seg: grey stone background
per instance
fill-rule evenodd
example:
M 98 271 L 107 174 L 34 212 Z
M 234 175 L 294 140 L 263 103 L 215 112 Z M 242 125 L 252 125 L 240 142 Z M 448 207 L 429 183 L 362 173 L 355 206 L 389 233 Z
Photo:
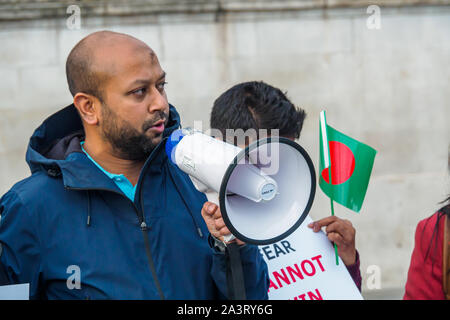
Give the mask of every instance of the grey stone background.
M 200 123 L 207 130 L 211 106 L 215 98 L 235 83 L 252 80 L 263 80 L 284 90 L 295 104 L 304 108 L 308 115 L 299 142 L 309 153 L 318 168 L 318 117 L 321 110 L 326 109 L 329 124 L 347 134 L 374 147 L 378 152 L 364 205 L 360 213 L 356 214 L 339 205 L 335 205 L 336 215 L 352 221 L 357 231 L 357 247 L 360 253 L 364 297 L 371 299 L 401 298 L 414 242 L 414 231 L 418 221 L 432 214 L 449 192 L 448 157 L 450 137 L 450 58 L 450 1 L 393 0 L 389 1 L 300 0 L 284 1 L 204 1 L 196 0 L 174 1 L 10 1 L 0 0 L 0 194 L 4 193 L 17 181 L 30 174 L 24 159 L 28 140 L 34 129 L 48 116 L 71 102 L 71 96 L 67 88 L 64 65 L 69 51 L 81 38 L 94 31 L 107 29 L 130 34 L 144 41 L 155 50 L 167 75 L 169 100 L 180 110 L 184 127 Z M 330 214 L 329 199 L 319 189 L 310 215 L 317 220 Z M 67 6 L 78 4 L 81 10 L 81 29 L 70 30 L 67 26 Z M 381 30 L 367 28 L 367 7 L 373 4 L 381 7 Z M 370 288 L 371 275 L 369 266 L 378 266 L 381 273 L 381 289 Z

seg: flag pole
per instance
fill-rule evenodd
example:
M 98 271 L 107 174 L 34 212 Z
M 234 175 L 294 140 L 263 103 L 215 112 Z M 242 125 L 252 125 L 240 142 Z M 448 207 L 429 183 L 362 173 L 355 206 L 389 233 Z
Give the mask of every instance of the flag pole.
M 327 130 L 326 117 L 324 109 L 322 112 L 322 134 L 324 138 L 324 142 L 323 140 L 324 146 L 324 157 L 327 159 L 324 161 L 329 162 L 324 166 L 328 167 L 328 171 L 330 186 L 332 185 L 331 161 L 328 138 Z M 339 260 L 338 251 L 336 243 L 332 243 L 334 244 L 335 255 L 336 259 L 336 265 L 339 265 Z M 331 198 L 330 196 L 331 214 L 333 217 L 334 215 L 334 204 L 332 196 Z
M 336 265 L 339 265 L 339 260 L 338 251 L 336 243 L 334 243 L 335 254 L 336 260 Z M 334 215 L 334 208 L 333 199 L 330 198 L 331 204 L 331 211 L 333 217 Z M 331 183 L 331 180 L 330 181 Z
M 336 265 L 339 265 L 339 261 L 338 250 L 336 243 L 333 242 L 334 246 L 336 261 Z M 334 202 L 332 198 L 330 196 L 331 211 L 331 215 L 334 216 Z M 332 185 L 332 179 L 331 168 L 331 164 L 330 162 L 329 173 L 329 177 L 330 185 Z

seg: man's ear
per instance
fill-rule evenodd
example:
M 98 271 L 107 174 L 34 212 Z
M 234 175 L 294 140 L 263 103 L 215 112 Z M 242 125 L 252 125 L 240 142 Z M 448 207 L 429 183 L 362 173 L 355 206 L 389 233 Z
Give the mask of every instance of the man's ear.
M 83 93 L 77 93 L 74 97 L 74 104 L 79 112 L 80 116 L 85 124 L 92 125 L 98 125 L 99 121 L 100 107 L 100 102 L 98 99 L 91 95 Z

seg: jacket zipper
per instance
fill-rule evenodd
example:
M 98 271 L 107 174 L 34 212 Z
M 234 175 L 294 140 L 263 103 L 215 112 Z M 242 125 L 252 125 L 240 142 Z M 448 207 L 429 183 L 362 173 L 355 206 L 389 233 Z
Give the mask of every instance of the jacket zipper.
M 91 190 L 108 191 L 119 195 L 127 199 L 133 206 L 137 215 L 140 225 L 141 230 L 144 238 L 145 249 L 149 264 L 149 268 L 151 272 L 154 282 L 161 300 L 165 299 L 156 271 L 154 264 L 153 258 L 152 257 L 150 244 L 149 239 L 147 232 L 149 230 L 146 223 L 145 224 L 143 212 L 140 212 L 134 203 L 128 198 L 121 193 L 111 189 L 99 188 L 77 188 L 65 186 L 65 189 L 70 190 L 77 190 L 75 191 L 84 190 Z M 141 207 L 142 205 L 142 197 L 141 199 Z

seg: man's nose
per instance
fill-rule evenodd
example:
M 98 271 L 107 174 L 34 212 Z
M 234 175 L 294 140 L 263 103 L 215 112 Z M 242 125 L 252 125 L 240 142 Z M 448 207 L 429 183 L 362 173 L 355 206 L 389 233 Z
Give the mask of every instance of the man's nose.
M 156 89 L 154 89 L 151 96 L 152 98 L 149 103 L 149 112 L 152 113 L 158 111 L 163 111 L 167 109 L 168 107 L 168 102 L 166 96 Z

